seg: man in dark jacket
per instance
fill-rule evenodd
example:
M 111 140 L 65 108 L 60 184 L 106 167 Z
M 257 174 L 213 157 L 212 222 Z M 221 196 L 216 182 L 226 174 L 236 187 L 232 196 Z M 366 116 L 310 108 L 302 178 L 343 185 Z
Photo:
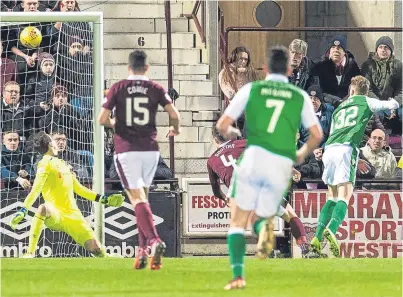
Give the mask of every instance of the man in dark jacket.
M 344 36 L 335 36 L 332 40 L 329 46 L 329 50 L 326 52 L 324 60 L 317 63 L 312 71 L 312 75 L 315 75 L 319 77 L 320 85 L 321 89 L 324 94 L 324 101 L 333 105 L 338 105 L 339 101 L 348 95 L 348 90 L 352 77 L 360 75 L 360 70 L 356 62 L 352 53 L 347 50 L 347 43 Z
M 6 131 L 3 135 L 3 143 L 1 155 L 1 179 L 5 181 L 7 188 L 13 188 L 19 185 L 24 189 L 28 189 L 31 185 L 29 179 L 33 176 L 32 167 L 31 165 L 33 161 L 31 157 L 33 155 L 24 154 L 20 148 L 19 137 L 18 133 L 15 131 Z
M 329 104 L 324 102 L 324 97 L 319 86 L 315 85 L 310 87 L 307 91 L 308 95 L 311 97 L 312 103 L 314 107 L 314 110 L 318 118 L 322 128 L 324 136 L 320 146 L 323 147 L 329 135 L 331 122 L 332 118 L 332 114 L 335 108 Z M 307 141 L 309 134 L 308 130 L 301 126 L 300 131 L 300 138 L 298 142 L 298 146 L 300 147 Z
M 308 46 L 306 42 L 302 40 L 298 39 L 294 39 L 289 46 L 291 64 L 293 71 L 289 79 L 290 82 L 303 89 L 306 90 L 313 85 L 319 85 L 319 77 L 311 75 L 312 68 L 314 67 L 314 63 L 306 56 Z
M 389 98 L 393 98 L 402 104 L 402 62 L 395 58 L 393 54 L 394 48 L 393 40 L 387 36 L 381 36 L 376 43 L 376 53 L 370 53 L 368 59 L 362 64 L 362 73 L 370 82 L 370 92 L 369 97 L 377 98 L 381 100 L 388 100 Z M 402 117 L 401 108 L 396 111 L 390 112 L 380 112 L 379 114 L 381 119 L 393 134 L 401 134 L 401 123 Z
M 19 84 L 14 81 L 9 81 L 11 82 L 6 83 L 3 92 L 3 97 L 1 111 L 1 119 L 2 123 L 3 131 L 15 130 L 22 137 L 28 137 L 28 129 L 27 129 L 30 125 L 30 121 L 29 117 L 31 110 L 29 107 L 24 107 L 20 100 L 20 88 Z

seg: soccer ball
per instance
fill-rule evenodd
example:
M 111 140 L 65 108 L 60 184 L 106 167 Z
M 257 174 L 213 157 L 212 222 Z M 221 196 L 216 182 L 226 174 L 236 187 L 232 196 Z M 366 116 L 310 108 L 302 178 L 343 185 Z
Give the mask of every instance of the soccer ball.
M 23 29 L 20 34 L 20 40 L 21 44 L 27 48 L 33 49 L 39 47 L 41 43 L 42 39 L 42 35 L 40 31 L 40 30 L 35 27 L 31 26 L 30 26 Z

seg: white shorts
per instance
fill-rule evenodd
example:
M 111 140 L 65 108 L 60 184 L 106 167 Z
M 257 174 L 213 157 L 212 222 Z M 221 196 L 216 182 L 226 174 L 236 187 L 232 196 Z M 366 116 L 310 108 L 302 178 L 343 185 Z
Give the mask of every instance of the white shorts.
M 125 189 L 137 189 L 145 187 L 150 187 L 156 171 L 159 159 L 160 153 L 157 151 L 150 151 L 140 152 L 136 151 L 134 152 L 127 152 L 114 155 L 114 159 L 117 172 L 120 178 L 122 184 Z
M 257 216 L 264 218 L 273 216 L 277 213 L 281 201 L 290 184 L 292 174 L 293 160 L 270 152 L 258 146 L 250 146 L 244 152 L 243 156 L 239 158 L 237 167 L 235 168 L 228 194 L 235 199 L 239 208 L 246 211 L 250 211 L 254 210 Z
M 333 145 L 329 147 L 326 147 L 322 159 L 324 166 L 324 170 L 322 178 L 325 184 L 333 186 L 349 182 L 351 182 L 354 186 L 355 182 L 357 168 L 359 151 L 348 145 L 344 145 Z

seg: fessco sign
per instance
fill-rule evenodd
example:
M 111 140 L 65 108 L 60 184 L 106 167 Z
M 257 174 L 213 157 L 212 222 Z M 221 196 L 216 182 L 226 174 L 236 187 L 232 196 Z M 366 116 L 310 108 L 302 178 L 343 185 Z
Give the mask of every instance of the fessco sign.
M 341 256 L 347 258 L 373 257 L 374 258 L 396 258 L 402 256 L 403 221 L 402 200 L 401 193 L 392 191 L 359 191 L 354 193 L 349 202 L 346 218 L 338 230 L 336 236 L 340 243 L 341 252 Z M 327 198 L 327 192 L 319 191 L 297 191 L 293 193 L 293 203 L 296 214 L 300 217 L 307 233 L 308 240 L 312 239 L 315 233 L 320 211 L 325 203 Z M 300 257 L 301 255 L 298 247 L 293 239 L 293 257 Z M 329 252 L 326 246 L 325 251 Z

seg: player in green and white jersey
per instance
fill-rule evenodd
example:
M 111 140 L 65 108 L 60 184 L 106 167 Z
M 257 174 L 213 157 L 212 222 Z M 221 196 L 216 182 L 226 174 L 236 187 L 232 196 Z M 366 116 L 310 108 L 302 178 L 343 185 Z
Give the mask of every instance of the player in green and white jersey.
M 353 193 L 357 168 L 359 149 L 359 145 L 364 134 L 366 125 L 374 112 L 390 109 L 389 110 L 397 109 L 400 106 L 396 100 L 382 101 L 366 97 L 369 90 L 370 83 L 364 76 L 357 76 L 352 78 L 349 93 L 349 98 L 339 105 L 339 107 L 333 112 L 330 135 L 325 145 L 325 151 L 323 155 L 324 170 L 322 178 L 324 182 L 329 186 L 328 199 L 321 211 L 315 236 L 311 242 L 311 247 L 314 252 L 320 254 L 322 249 L 321 242 L 323 235 L 330 244 L 330 249 L 335 257 L 340 257 L 340 249 L 337 241 L 335 235 L 346 214 L 348 204 L 349 200 Z
M 268 75 L 265 80 L 253 82 L 243 86 L 235 96 L 231 103 L 217 123 L 217 128 L 221 135 L 228 138 L 233 134 L 239 134 L 239 130 L 231 126 L 245 110 L 246 114 L 247 144 L 245 151 L 237 162 L 228 193 L 235 203 L 231 203 L 231 222 L 228 234 L 228 243 L 230 259 L 233 275 L 233 279 L 224 289 L 228 290 L 241 288 L 245 287 L 244 272 L 244 257 L 246 245 L 244 231 L 247 225 L 249 213 L 254 210 L 259 219 L 253 224 L 254 233 L 259 234 L 258 249 L 258 257 L 265 258 L 270 253 L 274 240 L 272 219 L 276 213 L 283 196 L 290 183 L 294 162 L 301 163 L 319 144 L 322 138 L 322 130 L 314 111 L 311 100 L 306 92 L 288 82 L 287 76 L 290 76 L 291 68 L 288 50 L 284 47 L 273 47 L 268 50 L 268 66 L 264 69 Z M 300 150 L 296 151 L 295 138 L 301 123 L 306 127 L 310 134 L 308 141 Z

